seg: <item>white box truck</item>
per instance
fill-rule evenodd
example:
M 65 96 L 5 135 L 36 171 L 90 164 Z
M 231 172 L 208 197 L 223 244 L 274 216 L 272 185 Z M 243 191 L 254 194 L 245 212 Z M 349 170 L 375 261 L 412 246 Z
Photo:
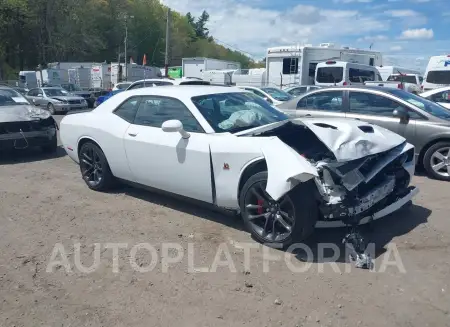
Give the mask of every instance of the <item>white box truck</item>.
M 378 66 L 382 64 L 382 54 L 376 51 L 356 49 L 345 47 L 339 47 L 332 43 L 323 43 L 317 46 L 314 46 L 310 44 L 304 45 L 274 47 L 267 49 L 266 60 L 266 85 L 279 87 L 281 88 L 292 85 L 310 85 L 314 84 L 317 63 L 331 61 L 340 61 L 360 64 L 374 66 Z
M 48 85 L 52 85 L 56 86 L 69 82 L 69 78 L 68 71 L 63 69 L 43 69 L 45 70 L 37 71 L 35 72 L 37 80 L 38 86 Z
M 202 78 L 202 72 L 210 70 L 236 70 L 242 68 L 239 62 L 226 61 L 222 60 L 200 57 L 193 58 L 182 58 L 182 69 L 183 77 L 189 77 Z

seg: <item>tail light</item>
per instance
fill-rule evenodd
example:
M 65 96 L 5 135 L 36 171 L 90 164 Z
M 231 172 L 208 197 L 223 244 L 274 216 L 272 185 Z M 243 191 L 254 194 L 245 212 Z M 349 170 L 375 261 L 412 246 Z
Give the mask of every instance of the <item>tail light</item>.
M 421 86 L 421 90 L 423 91 L 424 90 L 424 86 L 422 84 Z
M 344 86 L 348 85 L 347 82 L 344 81 L 343 84 Z
M 404 87 L 402 83 L 398 84 L 398 89 L 404 89 Z

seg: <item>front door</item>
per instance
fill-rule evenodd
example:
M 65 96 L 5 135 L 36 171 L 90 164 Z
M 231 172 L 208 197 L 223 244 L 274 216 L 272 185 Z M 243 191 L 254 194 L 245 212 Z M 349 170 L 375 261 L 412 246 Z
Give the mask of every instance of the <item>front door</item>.
M 393 116 L 393 111 L 400 108 L 404 110 L 409 111 L 406 107 L 396 101 L 382 95 L 360 91 L 349 91 L 349 106 L 346 115 L 347 118 L 352 118 L 368 122 L 383 127 L 407 138 L 413 138 L 415 131 L 415 120 L 411 119 L 406 121 L 401 121 L 400 118 Z
M 140 102 L 138 110 L 134 121 L 130 126 L 124 136 L 124 144 L 129 164 L 135 182 L 155 188 L 206 202 L 212 203 L 212 189 L 210 163 L 209 138 L 200 125 L 183 103 L 176 99 L 153 96 L 143 96 Z M 184 130 L 190 134 L 189 138 L 185 139 L 177 132 L 169 133 L 162 130 L 161 125 L 168 120 L 180 120 L 183 124 Z

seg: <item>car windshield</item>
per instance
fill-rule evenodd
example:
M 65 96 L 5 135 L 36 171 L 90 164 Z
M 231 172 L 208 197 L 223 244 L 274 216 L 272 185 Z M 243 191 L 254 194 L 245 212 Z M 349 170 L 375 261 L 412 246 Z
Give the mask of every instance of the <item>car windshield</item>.
M 66 90 L 71 92 L 74 91 L 82 91 L 82 90 L 78 85 L 74 84 L 61 84 L 62 88 Z
M 46 95 L 50 97 L 55 96 L 67 96 L 68 94 L 69 93 L 65 90 L 61 88 L 62 89 L 56 88 L 46 88 L 48 89 L 43 89 Z
M 214 130 L 216 132 L 226 132 L 235 133 L 252 128 L 286 120 L 289 117 L 269 104 L 265 100 L 254 94 L 245 92 L 238 92 L 234 93 L 226 93 L 212 94 L 194 97 L 191 100 Z
M 265 92 L 275 99 L 279 101 L 287 101 L 292 99 L 293 97 L 288 93 L 282 90 L 275 88 L 265 87 L 267 88 L 261 88 L 261 90 Z
M 447 71 L 429 71 L 426 77 L 426 82 L 434 84 L 439 84 L 450 85 L 450 70 L 445 70 Z
M 450 110 L 448 110 L 442 106 L 434 102 L 424 98 L 402 90 L 397 89 L 393 89 L 388 91 L 390 93 L 402 99 L 402 100 L 406 101 L 424 111 L 436 117 L 447 120 L 450 120 Z
M 10 89 L 0 89 L 0 107 L 8 106 L 17 105 L 29 104 L 28 100 L 19 93 L 17 91 Z

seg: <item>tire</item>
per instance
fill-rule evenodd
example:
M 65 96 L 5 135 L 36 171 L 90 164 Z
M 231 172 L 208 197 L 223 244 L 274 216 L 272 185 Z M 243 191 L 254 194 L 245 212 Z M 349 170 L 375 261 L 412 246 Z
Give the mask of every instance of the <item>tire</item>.
M 54 115 L 56 112 L 53 104 L 52 103 L 48 103 L 47 108 L 47 110 L 51 113 L 49 114 Z
M 57 135 L 55 131 L 55 135 L 52 138 L 52 139 L 49 144 L 45 145 L 41 147 L 42 151 L 47 154 L 51 154 L 56 153 L 57 149 L 58 149 L 57 142 Z
M 110 190 L 115 183 L 115 179 L 110 169 L 108 162 L 101 148 L 92 142 L 86 142 L 81 148 L 79 153 L 80 171 L 83 179 L 88 187 L 93 190 L 103 192 Z
M 446 181 L 450 181 L 450 142 L 446 141 L 442 141 L 444 142 L 439 142 L 431 146 L 425 153 L 423 160 L 423 165 L 429 177 L 439 180 Z M 443 166 L 438 171 L 432 167 L 436 165 L 441 162 Z M 436 155 L 439 153 L 443 154 L 442 156 Z
M 264 195 L 262 200 L 255 195 L 255 191 L 261 195 L 267 184 L 268 172 L 264 171 L 255 174 L 248 179 L 241 190 L 239 200 L 241 211 L 241 215 L 247 229 L 257 241 L 268 245 L 275 244 L 280 245 L 283 249 L 294 243 L 301 242 L 305 240 L 313 234 L 318 215 L 319 215 L 318 206 L 314 196 L 315 192 L 315 187 L 314 183 L 306 182 L 299 185 L 282 197 L 279 201 L 274 201 L 264 190 Z M 273 231 L 274 225 L 277 230 L 283 230 L 287 231 L 277 236 Z M 286 223 L 291 225 L 290 231 L 284 227 Z M 283 224 L 279 218 L 280 214 L 283 221 Z M 271 219 L 266 217 L 271 213 Z M 253 202 L 258 198 L 256 205 Z M 255 218 L 261 215 L 265 215 L 263 217 Z M 286 208 L 292 208 L 288 212 Z M 269 209 L 265 208 L 268 204 Z M 290 219 L 285 214 L 287 213 Z

